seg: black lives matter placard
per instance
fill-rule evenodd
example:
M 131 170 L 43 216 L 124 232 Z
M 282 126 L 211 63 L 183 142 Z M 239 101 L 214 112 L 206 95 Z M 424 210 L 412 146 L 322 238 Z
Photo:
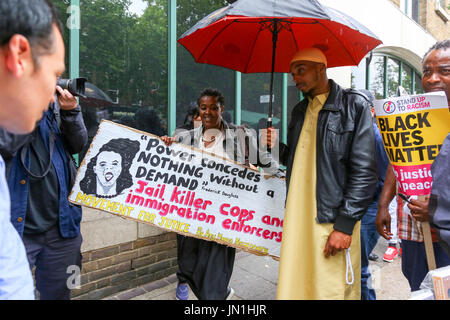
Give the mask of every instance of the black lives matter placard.
M 431 165 L 438 154 L 444 140 L 450 129 L 450 114 L 444 92 L 434 92 L 426 94 L 396 97 L 375 101 L 375 106 L 378 124 L 386 152 L 395 171 L 401 192 L 408 195 L 426 195 L 430 193 L 433 180 L 431 174 Z
M 158 137 L 105 120 L 100 123 L 99 129 L 80 167 L 69 199 L 72 203 L 101 210 L 130 219 L 189 236 L 217 242 L 258 254 L 278 257 L 280 252 L 286 188 L 284 179 L 267 176 L 260 172 L 191 147 L 176 143 L 168 147 Z

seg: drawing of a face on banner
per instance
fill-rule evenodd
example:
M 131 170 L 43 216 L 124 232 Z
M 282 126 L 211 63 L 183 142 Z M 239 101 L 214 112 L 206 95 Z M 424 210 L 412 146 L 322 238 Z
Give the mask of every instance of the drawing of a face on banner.
M 80 189 L 87 194 L 92 194 L 102 198 L 111 198 L 121 194 L 123 190 L 127 189 L 133 185 L 133 178 L 129 171 L 133 160 L 140 148 L 140 143 L 129 139 L 120 138 L 111 140 L 102 146 L 96 156 L 89 160 L 84 178 L 80 182 Z

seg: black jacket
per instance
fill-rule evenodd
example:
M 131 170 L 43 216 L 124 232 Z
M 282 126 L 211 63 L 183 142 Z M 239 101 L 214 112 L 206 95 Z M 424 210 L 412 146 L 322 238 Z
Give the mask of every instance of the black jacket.
M 72 110 L 62 110 L 57 103 L 52 103 L 47 112 L 53 115 L 54 120 L 60 131 L 60 135 L 64 143 L 64 146 L 70 154 L 78 154 L 88 142 L 87 131 L 83 119 L 80 106 Z M 35 137 L 34 135 L 36 131 L 28 134 L 13 134 L 3 129 L 0 129 L 0 154 L 5 160 L 7 174 L 9 171 L 12 158 L 15 157 L 22 147 L 31 142 Z M 37 122 L 36 127 L 40 125 L 42 119 Z
M 330 79 L 330 94 L 318 116 L 316 156 L 317 180 L 316 194 L 317 200 L 317 215 L 316 219 L 318 223 L 334 223 L 334 229 L 351 235 L 355 224 L 365 213 L 373 198 L 377 182 L 374 148 L 374 138 L 371 113 L 368 99 L 360 92 L 349 89 L 345 90 Z M 287 166 L 286 179 L 288 190 L 296 148 L 303 125 L 308 104 L 308 99 L 304 99 L 294 107 L 288 130 L 287 145 L 280 146 L 280 162 Z
M 49 151 L 51 133 L 53 134 L 54 148 L 51 162 L 59 182 L 58 213 L 59 230 L 63 238 L 73 238 L 79 235 L 82 212 L 81 207 L 69 203 L 68 198 L 75 178 L 76 170 L 71 154 L 79 152 L 87 142 L 87 132 L 83 120 L 80 106 L 72 110 L 60 110 L 55 102 L 44 115 L 37 125 L 40 131 L 22 135 L 13 134 L 0 129 L 0 153 L 5 160 L 7 168 L 7 175 L 11 198 L 11 222 L 22 237 L 26 218 L 30 185 L 30 179 L 24 170 L 24 165 L 29 168 L 30 154 L 30 144 L 39 132 L 45 137 L 44 142 L 48 140 L 47 150 Z M 21 150 L 26 150 L 26 157 L 22 163 L 21 156 Z M 31 197 L 43 197 L 40 195 L 32 194 Z M 43 194 L 47 190 L 42 190 Z
M 258 146 L 257 135 L 256 131 L 249 129 L 243 125 L 239 126 L 222 120 L 225 133 L 225 137 L 223 143 L 223 148 L 227 153 L 229 158 L 241 164 L 248 166 L 251 164 L 263 168 L 265 173 L 281 178 L 282 178 L 286 175 L 281 171 L 279 164 L 268 151 Z M 200 144 L 203 131 L 203 124 L 199 127 L 190 130 L 186 130 L 182 128 L 177 129 L 174 134 L 177 138 L 178 142 L 196 147 Z M 233 147 L 226 147 L 232 145 Z

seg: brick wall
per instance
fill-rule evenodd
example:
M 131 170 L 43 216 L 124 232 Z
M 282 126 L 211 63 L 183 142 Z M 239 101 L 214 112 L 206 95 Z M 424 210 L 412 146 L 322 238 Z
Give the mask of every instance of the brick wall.
M 161 279 L 176 272 L 177 268 L 177 256 L 176 233 L 164 233 L 159 235 L 142 238 L 129 242 L 119 244 L 91 251 L 83 252 L 83 260 L 80 289 L 72 289 L 72 299 L 79 300 L 83 299 L 94 300 L 101 299 L 118 292 L 136 287 L 146 283 Z
M 443 18 L 436 12 L 436 5 L 435 0 L 419 0 L 419 22 L 422 27 L 429 32 L 432 36 L 438 40 L 450 39 L 450 21 L 447 21 L 447 19 L 450 15 L 450 10 L 447 8 L 450 3 L 450 0 L 445 0 L 445 5 L 443 9 L 447 14 L 447 18 Z M 400 7 L 400 0 L 389 0 L 393 3 L 398 7 Z
M 446 18 L 442 18 L 436 11 L 435 1 L 420 0 L 421 11 L 420 22 L 423 27 L 429 32 L 438 40 L 450 39 L 450 21 L 446 20 Z M 446 5 L 444 9 L 447 15 L 447 18 L 450 17 L 450 10 L 446 9 L 450 1 L 446 0 Z

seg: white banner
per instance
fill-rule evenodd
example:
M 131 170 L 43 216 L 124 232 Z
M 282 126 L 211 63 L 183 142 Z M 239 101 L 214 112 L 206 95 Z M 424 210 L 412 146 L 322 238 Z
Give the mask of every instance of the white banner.
M 101 210 L 130 219 L 189 236 L 217 242 L 256 254 L 279 257 L 282 237 L 282 229 L 286 191 L 284 179 L 272 177 L 234 162 L 227 161 L 208 153 L 177 143 L 167 147 L 159 137 L 108 121 L 103 120 L 87 154 L 81 164 L 69 199 L 72 203 Z

